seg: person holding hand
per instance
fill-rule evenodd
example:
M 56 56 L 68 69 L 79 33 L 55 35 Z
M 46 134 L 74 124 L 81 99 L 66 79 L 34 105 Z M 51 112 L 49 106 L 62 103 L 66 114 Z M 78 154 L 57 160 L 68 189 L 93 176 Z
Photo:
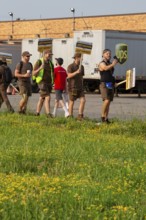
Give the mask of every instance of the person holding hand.
M 118 59 L 115 57 L 111 63 L 110 59 L 111 61 L 111 50 L 107 49 L 104 50 L 102 55 L 103 59 L 99 64 L 98 68 L 99 68 L 101 78 L 100 81 L 100 90 L 103 101 L 103 103 L 101 113 L 101 121 L 105 123 L 110 123 L 109 119 L 108 118 L 109 110 L 111 101 L 113 101 L 114 93 L 115 81 L 115 77 L 113 76 L 114 72 L 114 68 L 117 63 L 118 63 Z
M 73 109 L 75 100 L 80 99 L 80 103 L 78 112 L 78 116 L 77 119 L 79 120 L 83 120 L 84 117 L 83 112 L 84 114 L 85 101 L 86 103 L 85 97 L 83 85 L 84 67 L 85 66 L 81 65 L 82 59 L 82 54 L 80 53 L 75 53 L 74 57 L 74 62 L 68 66 L 67 71 L 68 77 L 68 83 L 69 101 L 69 116 L 72 117 L 73 117 Z

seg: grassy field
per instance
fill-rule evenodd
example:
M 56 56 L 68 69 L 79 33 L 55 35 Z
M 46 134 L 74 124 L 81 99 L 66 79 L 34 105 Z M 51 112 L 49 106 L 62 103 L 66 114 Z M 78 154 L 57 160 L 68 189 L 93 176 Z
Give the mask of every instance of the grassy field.
M 87 120 L 80 122 L 73 119 L 55 118 L 57 119 L 48 119 L 44 116 L 37 117 L 29 115 L 25 116 L 16 114 L 11 115 L 2 112 L 0 115 L 0 219 L 5 220 L 49 220 L 103 220 L 109 219 L 118 220 L 141 220 L 146 219 L 146 120 L 141 121 L 136 119 L 132 121 L 116 121 L 109 125 L 96 125 L 95 121 Z

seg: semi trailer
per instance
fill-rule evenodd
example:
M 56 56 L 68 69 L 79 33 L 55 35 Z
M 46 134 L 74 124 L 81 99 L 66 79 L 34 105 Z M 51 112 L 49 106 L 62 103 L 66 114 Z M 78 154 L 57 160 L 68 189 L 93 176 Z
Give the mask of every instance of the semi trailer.
M 64 60 L 63 68 L 67 69 L 67 67 L 73 60 L 73 56 L 75 51 L 76 45 L 79 41 L 92 43 L 92 49 L 91 54 L 83 54 L 83 64 L 85 69 L 84 82 L 84 86 L 86 91 L 94 92 L 94 91 L 99 89 L 100 78 L 100 74 L 98 70 L 98 65 L 102 58 L 102 51 L 106 48 L 110 49 L 112 53 L 112 56 L 117 56 L 119 60 L 119 64 L 115 68 L 114 74 L 117 82 L 123 81 L 126 76 L 126 71 L 130 69 L 135 68 L 136 72 L 136 86 L 132 89 L 137 91 L 139 95 L 143 92 L 146 92 L 146 66 L 145 62 L 146 54 L 146 33 L 132 32 L 124 31 L 102 30 L 83 30 L 81 31 L 74 31 L 73 37 L 71 38 L 52 39 L 52 50 L 53 54 L 52 59 L 55 65 L 55 58 L 62 57 Z M 44 39 L 37 38 L 35 39 L 26 39 L 22 40 L 21 52 L 27 50 L 32 54 L 30 61 L 33 65 L 41 56 L 41 54 L 38 50 L 38 46 L 39 42 Z M 13 66 L 15 66 L 16 59 L 19 63 L 20 57 L 20 44 L 18 51 L 18 46 L 12 45 L 13 51 L 8 50 L 12 48 L 3 45 L 0 52 L 5 52 L 13 54 Z M 119 91 L 125 92 L 125 86 L 124 84 L 118 87 Z M 46 38 L 45 42 L 49 41 L 51 43 L 50 38 Z M 16 46 L 16 54 L 14 52 Z

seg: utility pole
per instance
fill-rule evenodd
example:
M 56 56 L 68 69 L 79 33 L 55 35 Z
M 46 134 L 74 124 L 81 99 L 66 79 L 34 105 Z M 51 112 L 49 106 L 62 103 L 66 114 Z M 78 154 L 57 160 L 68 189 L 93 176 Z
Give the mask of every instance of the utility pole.
M 13 17 L 14 13 L 13 15 L 13 12 L 9 12 L 10 17 L 11 15 L 12 28 L 12 37 L 13 39 L 14 30 Z
M 73 14 L 73 31 L 75 31 L 75 8 L 70 8 L 70 9 Z

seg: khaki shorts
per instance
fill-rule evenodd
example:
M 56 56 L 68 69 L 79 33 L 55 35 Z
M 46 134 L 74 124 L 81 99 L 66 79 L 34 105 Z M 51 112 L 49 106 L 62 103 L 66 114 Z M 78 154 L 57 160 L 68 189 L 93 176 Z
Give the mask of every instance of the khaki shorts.
M 114 95 L 114 86 L 112 89 L 108 89 L 105 84 L 104 82 L 101 82 L 100 86 L 99 89 L 100 87 L 101 96 L 103 100 L 104 102 L 104 100 L 108 100 L 113 101 Z
M 39 83 L 38 86 L 40 90 L 39 91 L 41 97 L 51 96 L 50 95 L 50 94 L 52 90 L 52 85 L 50 84 L 43 83 Z
M 84 97 L 85 97 L 84 91 L 82 90 L 73 89 L 69 91 L 69 99 L 72 101 L 74 101 L 79 98 Z
M 20 95 L 24 95 L 24 94 L 28 96 L 31 96 L 32 94 L 32 89 L 31 84 L 25 83 L 19 83 L 19 93 Z

